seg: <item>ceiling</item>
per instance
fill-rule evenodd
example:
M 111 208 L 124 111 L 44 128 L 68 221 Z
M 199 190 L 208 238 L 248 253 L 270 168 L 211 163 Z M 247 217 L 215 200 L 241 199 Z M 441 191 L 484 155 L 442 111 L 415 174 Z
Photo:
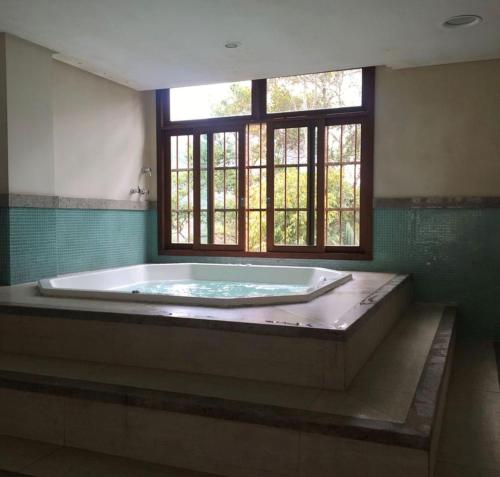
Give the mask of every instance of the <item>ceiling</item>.
M 89 71 L 141 90 L 239 80 L 371 65 L 387 65 L 395 68 L 495 58 L 500 58 L 500 1 L 496 0 L 141 0 L 0 0 L 0 31 L 4 31 L 39 44 L 57 52 L 57 58 Z M 439 26 L 444 19 L 457 14 L 479 14 L 485 21 L 476 27 L 448 29 Z M 230 41 L 241 42 L 240 48 L 228 49 L 223 46 Z

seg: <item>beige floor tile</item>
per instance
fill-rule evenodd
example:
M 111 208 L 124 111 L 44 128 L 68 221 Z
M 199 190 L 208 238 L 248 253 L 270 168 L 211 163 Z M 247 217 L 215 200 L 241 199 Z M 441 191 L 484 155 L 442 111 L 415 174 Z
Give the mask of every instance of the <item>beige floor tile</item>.
M 96 363 L 85 362 L 81 362 L 56 358 L 38 357 L 20 354 L 0 353 L 0 369 L 8 371 L 30 373 L 45 376 L 59 377 L 84 380 L 89 378 L 95 369 L 100 365 Z
M 122 341 L 130 343 L 130 347 L 123 354 L 123 359 L 120 364 L 135 365 L 189 372 L 228 376 L 235 376 L 244 378 L 309 386 L 320 386 L 323 381 L 324 348 L 322 340 L 289 338 L 275 336 L 175 327 L 128 326 L 122 328 L 129 336 Z
M 378 420 L 392 420 L 390 416 L 378 410 L 372 406 L 370 400 L 365 400 L 358 397 L 354 397 L 344 392 L 336 391 L 323 391 L 310 408 L 315 411 L 359 418 L 364 418 Z
M 328 412 L 336 412 L 343 415 L 353 415 L 367 418 L 388 420 L 392 422 L 403 422 L 406 418 L 409 409 L 442 314 L 442 306 L 415 305 L 402 317 L 353 381 L 346 392 L 324 391 L 313 405 L 313 409 Z
M 334 437 L 303 433 L 300 437 L 300 477 L 421 477 L 427 475 L 427 456 L 425 452 L 401 447 L 397 448 L 385 445 L 356 440 L 336 438 Z
M 443 461 L 439 461 L 438 460 L 434 477 L 500 477 L 500 470 L 496 470 L 481 468 L 480 467 L 466 466 L 449 462 Z
M 303 409 L 307 409 L 321 392 L 319 389 L 297 386 L 199 374 L 127 366 L 107 365 L 89 362 L 0 353 L 0 369 L 5 370 L 74 379 L 89 380 L 97 382 L 123 385 L 149 389 L 189 393 L 207 396 Z
M 50 454 L 54 453 L 59 447 L 55 445 L 51 444 L 8 436 L 0 435 L 0 469 L 11 471 L 21 471 L 31 464 Z
M 393 392 L 414 392 L 416 386 L 442 315 L 442 306 L 431 308 L 414 305 L 399 321 L 387 337 L 378 348 L 352 383 L 352 387 L 367 388 L 374 386 L 389 389 Z
M 125 455 L 127 427 L 126 420 L 126 407 L 121 405 L 74 399 L 67 399 L 65 405 L 65 445 L 89 450 L 117 455 Z
M 38 393 L 13 390 L 0 388 L 0 434 L 10 435 L 23 438 L 43 441 L 54 444 L 64 444 L 64 399 L 60 397 Z
M 210 474 L 201 473 L 146 463 L 118 457 L 70 448 L 63 448 L 51 455 L 27 467 L 24 471 L 35 477 L 210 477 Z
M 438 459 L 466 465 L 479 466 L 500 470 L 500 393 L 488 392 L 471 392 L 466 390 L 460 391 L 450 389 L 444 417 Z
M 441 463 L 441 467 L 452 467 L 452 463 L 456 464 L 458 470 L 462 466 L 466 472 L 471 468 L 489 469 L 489 472 L 500 471 L 500 396 L 495 356 L 492 342 L 459 340 L 457 343 L 442 429 L 438 459 L 448 462 L 446 466 Z
M 132 367 L 102 366 L 93 369 L 90 379 L 100 382 L 125 385 L 149 389 L 169 391 L 250 402 L 302 409 L 308 409 L 320 393 L 319 389 L 275 383 L 262 382 L 235 378 L 186 373 Z
M 500 387 L 494 348 L 492 341 L 477 341 L 459 340 L 457 343 L 452 374 L 452 383 L 453 389 L 466 386 L 470 390 L 500 392 Z
M 294 476 L 298 465 L 298 433 L 293 431 L 263 426 L 175 413 L 161 412 L 135 408 L 129 408 L 127 416 L 127 454 L 144 460 L 202 471 L 239 477 Z

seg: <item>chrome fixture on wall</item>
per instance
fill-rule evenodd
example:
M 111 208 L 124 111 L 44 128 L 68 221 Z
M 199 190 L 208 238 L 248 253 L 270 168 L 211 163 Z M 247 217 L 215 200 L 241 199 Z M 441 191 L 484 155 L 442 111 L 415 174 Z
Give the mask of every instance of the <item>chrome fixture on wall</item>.
M 138 185 L 137 187 L 133 188 L 130 189 L 130 194 L 138 194 L 141 196 L 149 195 L 150 191 L 147 189 Z M 152 175 L 152 168 L 150 167 L 142 167 L 141 170 L 141 174 L 151 178 Z
M 150 191 L 140 186 L 138 186 L 135 188 L 130 189 L 130 194 L 138 194 L 142 196 L 147 195 L 149 195 Z

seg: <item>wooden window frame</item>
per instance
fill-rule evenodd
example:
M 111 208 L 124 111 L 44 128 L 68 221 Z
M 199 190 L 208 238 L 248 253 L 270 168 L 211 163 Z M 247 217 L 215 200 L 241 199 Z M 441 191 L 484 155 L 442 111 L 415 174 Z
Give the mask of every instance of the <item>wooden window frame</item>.
M 373 159 L 375 67 L 362 68 L 362 106 L 306 111 L 296 111 L 281 113 L 267 113 L 267 79 L 252 80 L 252 115 L 178 121 L 170 122 L 170 93 L 168 89 L 156 91 L 157 136 L 158 236 L 158 255 L 243 257 L 351 260 L 371 260 L 373 256 Z M 271 198 L 267 206 L 267 252 L 251 252 L 244 249 L 246 241 L 245 232 L 246 223 L 245 210 L 245 126 L 253 123 L 265 123 L 267 127 L 267 147 L 270 143 L 269 136 L 279 125 L 307 124 L 318 125 L 318 172 L 321 161 L 323 166 L 318 178 L 317 198 L 318 202 L 317 237 L 318 243 L 314 246 L 276 246 L 269 239 L 272 234 L 271 226 L 273 193 L 269 188 L 272 183 L 273 170 L 269 176 L 269 169 L 272 165 L 269 148 L 267 148 L 267 196 Z M 239 151 L 239 236 L 238 245 L 203 245 L 199 243 L 200 222 L 194 219 L 195 239 L 194 244 L 171 244 L 170 239 L 170 186 L 167 180 L 169 149 L 169 137 L 184 134 L 193 134 L 194 157 L 199 157 L 199 136 L 208 132 L 236 131 L 240 132 Z M 358 246 L 324 246 L 325 229 L 324 208 L 318 205 L 323 201 L 321 193 L 324 189 L 324 132 L 327 125 L 360 124 L 362 129 L 360 159 L 361 164 L 360 179 L 362 185 L 360 191 L 360 241 Z M 194 192 L 194 218 L 199 217 L 200 191 L 195 185 Z M 199 183 L 199 164 L 195 161 L 194 185 Z

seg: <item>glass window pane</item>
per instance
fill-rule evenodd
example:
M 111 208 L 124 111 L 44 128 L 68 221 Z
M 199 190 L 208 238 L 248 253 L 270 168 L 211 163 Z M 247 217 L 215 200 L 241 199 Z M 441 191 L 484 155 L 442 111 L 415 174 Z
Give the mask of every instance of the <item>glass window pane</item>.
M 312 165 L 307 165 L 309 161 L 315 161 L 315 157 L 308 158 L 308 127 L 293 127 L 289 128 L 279 128 L 274 131 L 274 147 L 275 153 L 274 158 L 274 241 L 275 245 L 301 246 L 314 245 L 316 241 L 316 235 L 309 237 L 309 221 L 313 224 L 316 220 L 315 216 L 316 212 L 315 201 L 317 187 L 315 179 L 313 187 L 314 190 L 310 190 L 309 172 Z
M 327 126 L 326 135 L 327 142 L 326 185 L 326 212 L 325 216 L 326 224 L 326 246 L 359 246 L 360 199 L 361 145 L 361 124 L 347 124 L 342 125 Z
M 170 137 L 170 179 L 171 201 L 171 243 L 193 243 L 194 235 L 194 217 L 193 213 L 194 197 L 193 143 L 193 135 L 180 135 Z
M 266 162 L 266 124 L 252 124 L 248 126 L 247 146 L 248 144 L 248 166 L 265 166 Z
M 356 208 L 355 197 L 355 165 L 346 165 L 341 169 L 343 170 L 342 177 L 342 208 Z
M 201 135 L 200 140 L 200 212 L 201 216 L 200 231 L 200 240 L 201 244 L 232 245 L 238 244 L 238 216 L 239 194 L 238 145 L 239 138 L 237 132 L 232 131 Z M 209 149 L 213 152 L 208 154 Z M 208 147 L 210 142 L 212 147 Z
M 361 106 L 362 102 L 362 69 L 357 69 L 273 78 L 267 80 L 267 113 L 276 113 L 311 110 L 315 110 Z
M 252 124 L 247 127 L 246 181 L 246 236 L 247 250 L 253 252 L 266 252 L 266 228 L 267 210 L 266 189 L 267 185 L 266 180 L 266 124 Z
M 203 119 L 221 117 L 251 115 L 251 81 L 241 81 L 243 82 L 225 83 L 208 85 L 172 88 L 170 90 L 170 121 L 176 121 Z
M 326 215 L 327 225 L 326 229 L 327 233 L 327 245 L 336 246 L 340 246 L 340 220 L 339 222 L 340 214 L 338 211 L 329 211 Z
M 352 211 L 342 211 L 341 214 L 341 245 L 346 246 L 353 246 L 358 245 L 356 238 L 356 232 L 355 213 Z

